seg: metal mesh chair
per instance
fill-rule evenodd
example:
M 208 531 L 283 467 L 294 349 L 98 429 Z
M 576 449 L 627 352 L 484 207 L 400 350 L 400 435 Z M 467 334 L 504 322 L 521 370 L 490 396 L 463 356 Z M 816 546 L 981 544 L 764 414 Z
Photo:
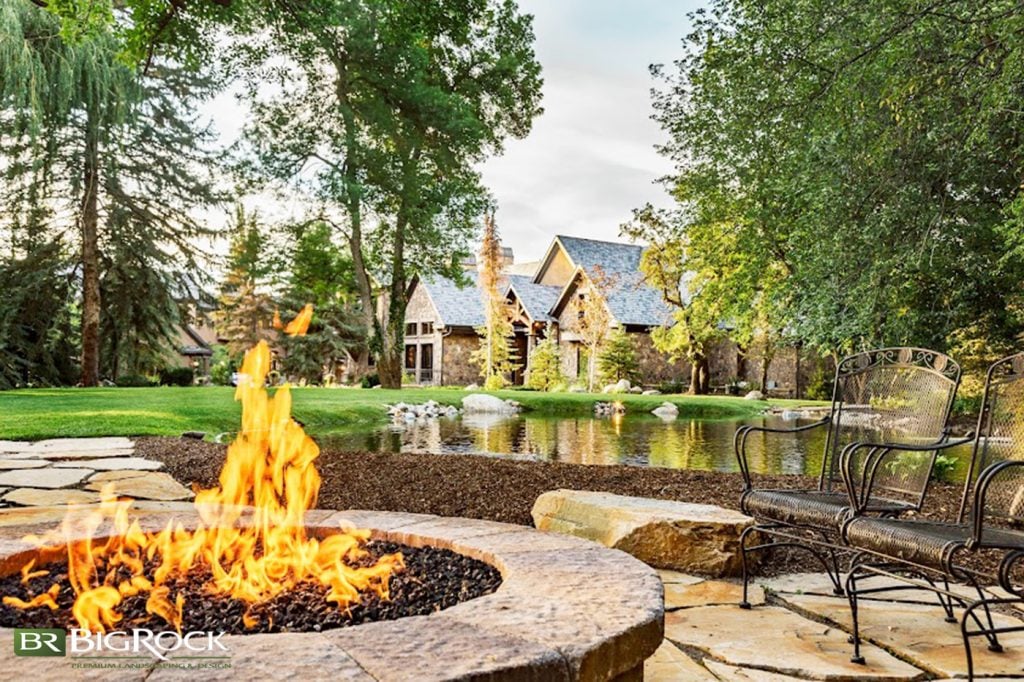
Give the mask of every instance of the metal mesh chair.
M 854 662 L 862 662 L 857 614 L 857 600 L 860 595 L 903 589 L 924 588 L 935 592 L 945 611 L 947 621 L 954 622 L 953 604 L 962 606 L 961 631 L 965 646 L 969 677 L 974 679 L 970 638 L 984 635 L 991 651 L 1002 651 L 997 635 L 1006 632 L 1024 630 L 1024 626 L 997 628 L 991 614 L 991 605 L 1020 602 L 1024 597 L 1024 586 L 1014 586 L 1012 576 L 1015 565 L 1024 555 L 1024 474 L 1024 353 L 999 360 L 989 369 L 971 462 L 956 523 L 891 519 L 861 516 L 846 520 L 842 532 L 845 543 L 858 552 L 851 564 L 846 586 L 853 618 Z M 1002 560 L 995 575 L 985 575 L 963 562 L 968 555 L 986 550 L 1002 552 Z M 878 575 L 901 579 L 899 586 L 857 587 L 858 580 Z M 949 579 L 964 581 L 972 585 L 979 598 L 969 600 L 949 589 Z M 988 597 L 981 585 L 987 580 L 995 581 L 1014 597 L 1008 599 Z M 866 491 L 857 494 L 871 496 L 869 476 Z M 963 520 L 970 499 L 969 521 Z M 975 470 L 981 471 L 974 483 Z
M 740 508 L 758 521 L 741 536 L 744 594 L 741 606 L 747 609 L 748 553 L 768 548 L 797 547 L 807 550 L 821 562 L 833 582 L 837 594 L 843 593 L 835 550 L 840 526 L 852 513 L 874 512 L 888 517 L 921 508 L 938 450 L 957 445 L 946 438 L 946 424 L 960 377 L 960 367 L 946 355 L 925 349 L 904 347 L 872 350 L 845 357 L 837 365 L 830 415 L 814 423 L 789 429 L 745 425 L 735 432 L 734 446 L 745 485 Z M 749 436 L 754 433 L 776 434 L 806 431 L 823 427 L 829 428 L 816 490 L 775 490 L 754 488 L 746 451 Z M 770 541 L 750 545 L 753 538 L 770 537 Z M 847 485 L 848 474 L 855 478 Z

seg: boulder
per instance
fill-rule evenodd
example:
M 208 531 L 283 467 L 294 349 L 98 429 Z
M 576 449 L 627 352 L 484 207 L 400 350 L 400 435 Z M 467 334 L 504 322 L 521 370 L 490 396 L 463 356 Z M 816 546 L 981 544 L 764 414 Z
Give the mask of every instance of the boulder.
M 568 392 L 573 393 L 586 393 L 587 391 L 586 387 L 582 386 L 578 384 L 575 384 L 569 387 Z
M 542 494 L 533 505 L 532 516 L 536 527 L 541 530 L 559 532 L 589 539 L 626 552 L 654 567 L 719 577 L 740 575 L 742 569 L 739 547 L 739 537 L 743 530 L 754 523 L 753 519 L 738 512 L 711 505 L 622 496 L 608 493 L 560 489 Z
M 630 394 L 638 394 L 638 395 L 643 393 L 643 391 L 642 387 L 638 386 L 631 386 L 629 390 Z
M 660 391 L 656 389 L 643 390 L 642 395 L 661 395 Z
M 480 387 L 479 386 L 479 385 L 475 383 L 472 383 L 464 388 L 467 391 L 478 391 Z
M 652 411 L 653 414 L 663 419 L 670 420 L 677 418 L 679 413 L 678 407 L 674 404 L 666 401 Z
M 764 400 L 765 398 L 764 394 L 760 391 L 754 390 L 747 393 L 744 397 L 744 399 L 749 400 Z
M 494 396 L 486 394 L 472 394 L 462 399 L 463 411 L 468 414 L 478 413 L 501 414 L 516 414 L 520 409 L 515 405 Z

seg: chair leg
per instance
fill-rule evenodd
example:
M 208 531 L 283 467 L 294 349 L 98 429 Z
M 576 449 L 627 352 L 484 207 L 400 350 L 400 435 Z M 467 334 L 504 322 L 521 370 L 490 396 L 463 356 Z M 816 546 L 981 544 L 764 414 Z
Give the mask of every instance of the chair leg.
M 748 610 L 752 608 L 748 599 L 749 577 L 748 552 L 761 549 L 765 546 L 763 544 L 753 548 L 747 548 L 747 540 L 760 528 L 757 526 L 749 526 L 741 533 L 740 540 L 741 561 L 743 582 L 742 593 L 742 599 L 739 604 L 740 608 Z
M 860 650 L 861 641 L 859 631 L 858 605 L 856 583 L 856 576 L 859 567 L 855 558 L 851 563 L 850 569 L 846 581 L 845 591 L 849 602 L 852 622 L 852 642 L 854 649 L 850 661 L 856 664 L 865 664 L 865 660 Z
M 988 641 L 988 650 L 997 653 L 1001 653 L 1003 649 L 996 633 L 996 627 L 989 604 L 990 600 L 985 594 L 975 578 L 972 576 L 970 581 L 979 597 L 978 601 L 965 611 L 965 616 L 970 615 L 978 625 L 981 633 L 985 636 Z M 984 612 L 986 625 L 980 620 L 975 612 L 979 605 Z

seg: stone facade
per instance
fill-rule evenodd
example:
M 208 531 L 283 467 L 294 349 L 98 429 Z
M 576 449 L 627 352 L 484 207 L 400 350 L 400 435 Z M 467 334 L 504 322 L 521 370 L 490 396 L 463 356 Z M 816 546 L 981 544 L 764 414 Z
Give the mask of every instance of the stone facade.
M 471 354 L 480 347 L 480 337 L 474 332 L 453 332 L 442 339 L 442 372 L 438 384 L 462 386 L 481 382 L 480 367 L 471 360 Z

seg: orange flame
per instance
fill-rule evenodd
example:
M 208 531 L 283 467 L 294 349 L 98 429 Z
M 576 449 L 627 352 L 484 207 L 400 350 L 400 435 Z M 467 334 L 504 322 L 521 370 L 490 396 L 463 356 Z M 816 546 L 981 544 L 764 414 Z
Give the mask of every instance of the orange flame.
M 306 334 L 312 318 L 313 312 L 313 304 L 307 304 L 299 313 L 284 329 L 285 333 L 293 336 Z
M 363 546 L 370 536 L 369 530 L 351 530 L 318 539 L 306 536 L 304 513 L 315 505 L 321 480 L 314 464 L 320 449 L 291 417 L 291 393 L 286 385 L 270 396 L 263 385 L 271 365 L 270 347 L 263 341 L 245 354 L 235 398 L 242 403 L 242 430 L 229 448 L 217 487 L 196 493 L 195 504 L 201 520 L 193 531 L 174 521 L 158 532 L 146 532 L 129 514 L 131 500 L 116 500 L 109 485 L 102 493 L 99 506 L 86 510 L 71 505 L 60 529 L 35 540 L 39 544 L 66 545 L 69 580 L 76 595 L 72 613 L 80 628 L 104 633 L 123 619 L 117 608 L 126 597 L 147 593 L 146 609 L 180 631 L 185 607 L 184 596 L 173 592 L 174 578 L 201 566 L 210 570 L 207 591 L 244 601 L 251 606 L 266 601 L 304 582 L 317 582 L 329 588 L 326 599 L 342 608 L 359 601 L 361 592 L 372 590 L 386 599 L 390 575 L 404 566 L 401 554 L 384 555 L 372 565 L 352 566 L 368 554 Z M 50 590 L 27 601 L 5 595 L 2 603 L 19 608 L 56 607 L 60 586 L 55 583 Z M 286 333 L 304 334 L 313 311 L 308 305 L 287 327 Z M 33 572 L 34 560 L 22 569 L 23 582 L 46 573 Z M 247 612 L 243 622 L 252 629 L 258 621 Z M 151 579 L 142 576 L 149 565 Z

